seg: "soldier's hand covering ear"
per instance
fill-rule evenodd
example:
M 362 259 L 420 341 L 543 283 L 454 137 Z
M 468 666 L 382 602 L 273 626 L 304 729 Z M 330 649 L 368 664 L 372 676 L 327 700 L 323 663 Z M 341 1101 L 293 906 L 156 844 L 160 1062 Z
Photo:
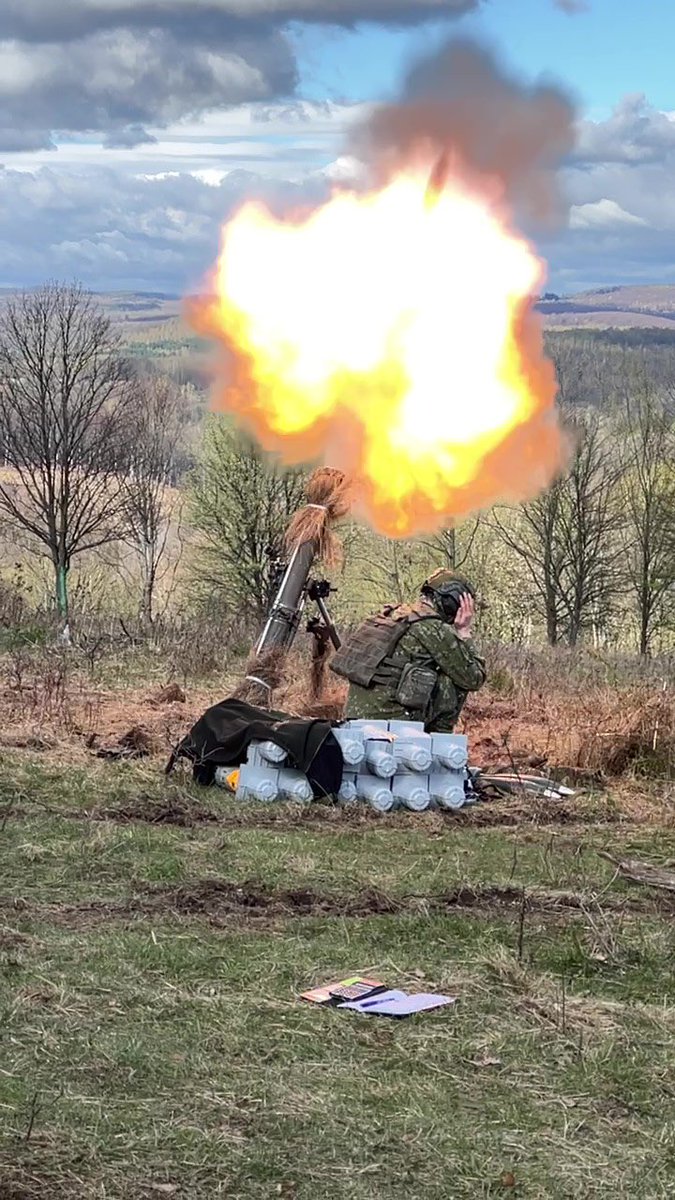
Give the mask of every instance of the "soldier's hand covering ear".
M 475 611 L 475 603 L 473 597 L 466 591 L 460 599 L 458 610 L 454 622 L 454 627 L 458 636 L 464 639 L 468 639 L 471 635 L 471 627 Z

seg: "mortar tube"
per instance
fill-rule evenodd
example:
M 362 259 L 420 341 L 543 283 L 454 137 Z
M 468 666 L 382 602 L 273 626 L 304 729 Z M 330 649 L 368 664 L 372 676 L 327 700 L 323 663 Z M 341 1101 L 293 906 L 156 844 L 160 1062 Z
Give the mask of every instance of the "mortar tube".
M 304 593 L 311 568 L 317 552 L 317 542 L 313 538 L 296 546 L 293 552 L 274 600 L 269 617 L 257 644 L 255 652 L 257 657 L 275 648 L 286 649 L 290 648 L 298 628 L 305 601 Z

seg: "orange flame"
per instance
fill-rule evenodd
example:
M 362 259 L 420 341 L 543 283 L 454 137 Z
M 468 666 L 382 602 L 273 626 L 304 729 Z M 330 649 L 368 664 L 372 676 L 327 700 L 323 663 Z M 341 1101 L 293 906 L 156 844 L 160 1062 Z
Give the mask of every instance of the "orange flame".
M 221 341 L 231 353 L 227 378 L 217 396 L 217 406 L 238 413 L 266 449 L 278 451 L 286 463 L 322 459 L 355 477 L 362 510 L 375 528 L 391 536 L 404 536 L 451 522 L 502 499 L 519 500 L 533 495 L 549 482 L 562 461 L 562 439 L 554 413 L 555 375 L 544 353 L 540 325 L 531 300 L 544 281 L 544 266 L 527 240 L 512 230 L 493 181 L 485 183 L 443 162 L 433 171 L 409 168 L 367 195 L 342 190 L 309 215 L 282 222 L 260 204 L 246 203 L 225 228 L 212 299 L 202 302 L 193 318 L 200 329 Z

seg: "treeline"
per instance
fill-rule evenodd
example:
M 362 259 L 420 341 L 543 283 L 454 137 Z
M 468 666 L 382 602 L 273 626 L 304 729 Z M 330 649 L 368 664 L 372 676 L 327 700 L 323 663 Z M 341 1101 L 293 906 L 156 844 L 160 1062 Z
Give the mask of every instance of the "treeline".
M 302 500 L 303 471 L 286 471 L 263 457 L 223 417 L 207 416 L 205 392 L 186 380 L 180 359 L 130 356 L 111 321 L 91 296 L 77 288 L 54 285 L 8 300 L 0 313 L 0 515 L 8 548 L 4 587 L 26 589 L 24 569 L 16 582 L 18 547 L 28 563 L 47 566 L 52 576 L 52 604 L 66 629 L 86 604 L 100 612 L 134 619 L 141 636 L 151 637 L 159 614 L 209 612 L 215 622 L 257 625 L 270 600 L 275 561 L 281 557 L 287 519 Z M 605 646 L 647 654 L 672 649 L 675 639 L 675 346 L 625 347 L 590 335 L 562 333 L 547 338 L 559 378 L 559 397 L 572 448 L 567 469 L 548 491 L 526 506 L 502 505 L 453 529 L 405 542 L 386 540 L 354 522 L 344 526 L 345 560 L 336 601 L 337 619 L 346 624 L 383 601 L 410 598 L 431 568 L 444 561 L 473 577 L 481 593 L 481 627 L 487 635 L 507 642 Z

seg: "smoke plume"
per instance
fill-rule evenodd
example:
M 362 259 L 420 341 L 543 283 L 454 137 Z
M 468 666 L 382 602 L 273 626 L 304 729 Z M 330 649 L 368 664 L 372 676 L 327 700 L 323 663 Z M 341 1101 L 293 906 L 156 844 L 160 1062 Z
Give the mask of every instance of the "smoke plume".
M 496 191 L 523 215 L 543 220 L 561 216 L 562 205 L 556 181 L 556 170 L 574 145 L 574 109 L 569 99 L 556 87 L 542 83 L 529 88 L 508 77 L 491 54 L 470 41 L 451 40 L 432 56 L 417 62 L 409 72 L 397 103 L 378 106 L 352 134 L 351 153 L 369 165 L 377 183 L 386 181 L 407 163 L 434 160 L 441 175 L 457 162 L 462 171 L 493 180 Z

